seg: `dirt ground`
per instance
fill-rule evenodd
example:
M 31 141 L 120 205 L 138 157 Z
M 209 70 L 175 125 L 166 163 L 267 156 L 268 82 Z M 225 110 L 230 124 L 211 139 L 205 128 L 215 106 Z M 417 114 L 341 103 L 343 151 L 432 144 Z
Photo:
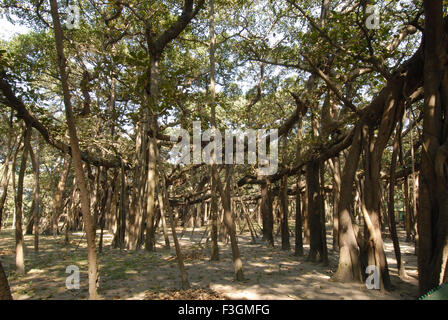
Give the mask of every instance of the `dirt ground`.
M 349 284 L 333 282 L 330 278 L 337 268 L 337 254 L 331 250 L 331 237 L 328 236 L 329 266 L 306 262 L 306 255 L 309 247 L 305 244 L 305 257 L 295 257 L 292 251 L 283 251 L 279 248 L 268 249 L 259 238 L 254 244 L 249 234 L 238 235 L 238 239 L 244 268 L 245 281 L 239 284 L 233 280 L 233 267 L 231 256 L 230 244 L 220 243 L 220 262 L 209 262 L 209 250 L 204 238 L 199 245 L 205 229 L 196 229 L 194 233 L 187 229 L 181 239 L 181 245 L 186 257 L 185 263 L 192 289 L 185 292 L 178 292 L 180 278 L 173 246 L 169 249 L 164 248 L 163 236 L 159 234 L 156 252 L 149 253 L 142 250 L 135 252 L 110 248 L 112 234 L 105 234 L 105 247 L 99 256 L 100 278 L 99 293 L 102 299 L 297 299 L 325 299 L 340 300 L 363 299 L 416 299 L 418 289 L 416 260 L 413 244 L 404 242 L 402 231 L 400 235 L 400 244 L 408 278 L 403 280 L 398 277 L 392 243 L 390 239 L 385 239 L 385 245 L 393 287 L 391 292 L 381 292 L 377 290 L 367 290 L 365 284 Z M 8 275 L 14 299 L 86 299 L 88 295 L 86 241 L 82 232 L 72 233 L 70 246 L 64 246 L 63 236 L 40 236 L 40 252 L 35 254 L 33 247 L 33 236 L 24 236 L 27 248 L 25 253 L 26 275 L 21 277 L 15 273 L 14 240 L 14 232 L 10 228 L 0 232 L 0 259 Z M 66 267 L 74 264 L 80 268 L 80 290 L 66 290 Z M 295 243 L 292 236 L 291 247 Z M 179 228 L 178 235 L 183 231 Z M 281 239 L 277 238 L 277 245 Z

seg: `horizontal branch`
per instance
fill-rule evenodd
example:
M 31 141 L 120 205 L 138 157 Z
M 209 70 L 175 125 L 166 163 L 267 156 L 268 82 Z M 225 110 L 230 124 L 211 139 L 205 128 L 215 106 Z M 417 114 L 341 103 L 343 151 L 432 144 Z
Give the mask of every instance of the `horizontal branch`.
M 71 154 L 71 150 L 70 146 L 54 138 L 46 127 L 27 109 L 22 100 L 19 99 L 14 93 L 10 84 L 4 78 L 5 74 L 2 72 L 0 80 L 0 90 L 5 98 L 6 100 L 2 102 L 17 112 L 15 117 L 22 119 L 27 125 L 35 128 L 49 144 L 66 154 Z M 82 160 L 95 166 L 103 166 L 109 168 L 120 167 L 122 160 L 118 157 L 110 160 L 98 157 L 85 151 L 81 151 Z

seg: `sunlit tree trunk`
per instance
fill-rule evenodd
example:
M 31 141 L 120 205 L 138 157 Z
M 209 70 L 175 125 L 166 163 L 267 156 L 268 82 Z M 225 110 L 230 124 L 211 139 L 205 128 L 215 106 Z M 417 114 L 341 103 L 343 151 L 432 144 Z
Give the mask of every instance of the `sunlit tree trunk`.
M 361 281 L 362 277 L 361 272 L 361 266 L 359 256 L 360 252 L 352 222 L 353 216 L 351 212 L 353 199 L 353 185 L 362 147 L 362 131 L 360 127 L 356 127 L 352 144 L 346 159 L 341 181 L 341 191 L 338 209 L 339 230 L 338 234 L 339 252 L 339 256 L 338 267 L 333 279 L 344 282 L 355 281 Z
M 165 215 L 167 213 L 171 228 L 173 240 L 175 247 L 178 265 L 181 275 L 181 285 L 182 289 L 186 289 L 190 288 L 189 280 L 188 279 L 188 275 L 184 265 L 184 260 L 180 245 L 177 237 L 176 228 L 176 224 L 172 210 L 169 201 L 168 194 L 166 188 L 165 176 L 161 171 L 161 179 L 162 181 L 160 185 L 161 189 L 158 195 L 159 202 L 161 213 L 161 215 Z
M 39 153 L 39 145 L 38 136 L 37 134 L 36 145 L 36 151 L 34 154 L 31 144 L 28 147 L 32 164 L 34 175 L 33 201 L 33 206 L 31 214 L 32 214 L 34 230 L 34 248 L 35 252 L 39 252 L 39 231 L 40 209 L 40 199 L 39 194 L 40 190 L 39 177 L 40 158 Z
M 13 126 L 13 113 L 11 110 L 11 114 L 9 122 L 9 130 L 7 148 L 7 152 L 5 160 L 5 164 L 2 179 L 2 193 L 0 197 L 0 230 L 2 229 L 3 221 L 4 210 L 8 192 L 8 188 L 10 179 L 9 168 L 11 159 L 12 151 L 12 145 L 13 147 L 12 140 L 14 135 Z M 17 138 L 14 139 L 17 140 Z
M 74 165 L 76 178 L 80 192 L 81 204 L 81 209 L 83 217 L 87 240 L 88 252 L 88 267 L 89 289 L 89 299 L 97 299 L 97 290 L 98 272 L 97 257 L 95 239 L 95 232 L 92 217 L 90 213 L 90 206 L 89 193 L 86 180 L 81 157 L 81 152 L 72 108 L 71 99 L 68 83 L 68 75 L 66 69 L 66 60 L 63 49 L 63 40 L 64 38 L 59 18 L 57 0 L 50 0 L 51 9 L 51 13 L 53 21 L 56 47 L 58 57 L 58 61 L 64 100 L 66 118 L 70 140 L 71 149 Z
M 26 168 L 27 156 L 29 152 L 30 139 L 32 130 L 29 126 L 24 129 L 24 146 L 22 154 L 17 185 L 16 197 L 15 202 L 15 228 L 16 250 L 16 267 L 17 273 L 21 274 L 25 274 L 25 262 L 24 258 L 25 250 L 25 246 L 23 234 L 23 191 L 24 177 Z

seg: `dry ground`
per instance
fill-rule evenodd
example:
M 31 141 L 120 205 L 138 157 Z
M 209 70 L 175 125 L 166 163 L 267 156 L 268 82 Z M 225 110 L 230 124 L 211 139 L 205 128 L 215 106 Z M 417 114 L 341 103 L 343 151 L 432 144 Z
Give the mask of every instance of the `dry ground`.
M 332 282 L 330 278 L 337 266 L 337 255 L 331 249 L 331 237 L 328 238 L 330 262 L 328 266 L 307 262 L 305 257 L 295 257 L 292 251 L 286 252 L 279 249 L 267 249 L 260 239 L 255 243 L 251 243 L 251 238 L 249 234 L 239 235 L 239 244 L 244 266 L 245 281 L 239 284 L 233 280 L 233 268 L 229 243 L 220 243 L 221 261 L 211 263 L 208 258 L 209 250 L 204 238 L 201 245 L 197 244 L 203 235 L 204 229 L 197 230 L 193 233 L 187 229 L 181 240 L 181 245 L 186 257 L 185 261 L 192 289 L 185 292 L 177 292 L 179 285 L 179 274 L 174 249 L 164 249 L 163 236 L 158 235 L 157 252 L 151 253 L 143 251 L 133 252 L 110 248 L 112 235 L 106 233 L 103 253 L 99 255 L 100 267 L 100 282 L 99 293 L 103 299 L 334 299 L 417 299 L 417 271 L 413 245 L 405 242 L 401 237 L 400 242 L 402 254 L 405 261 L 408 278 L 403 280 L 398 277 L 391 239 L 385 239 L 385 244 L 394 290 L 384 293 L 374 290 L 367 290 L 365 284 L 347 284 Z M 86 241 L 82 232 L 72 234 L 70 246 L 64 246 L 63 237 L 40 236 L 40 253 L 35 253 L 33 249 L 33 236 L 25 236 L 26 246 L 26 276 L 20 276 L 15 273 L 14 256 L 14 230 L 7 229 L 0 232 L 0 258 L 9 278 L 14 299 L 84 299 L 88 297 L 87 278 L 87 260 Z M 65 282 L 67 275 L 65 271 L 68 265 L 77 265 L 81 270 L 80 290 L 66 290 Z M 309 249 L 305 245 L 305 255 Z M 295 241 L 291 238 L 291 246 Z

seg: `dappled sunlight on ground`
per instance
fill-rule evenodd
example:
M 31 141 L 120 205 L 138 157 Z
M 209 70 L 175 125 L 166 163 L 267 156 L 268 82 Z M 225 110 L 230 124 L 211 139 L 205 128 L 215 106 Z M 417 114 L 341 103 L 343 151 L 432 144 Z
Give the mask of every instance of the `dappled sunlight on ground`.
M 99 254 L 100 268 L 100 280 L 99 293 L 102 299 L 167 299 L 171 294 L 179 299 L 221 298 L 234 299 L 335 299 L 339 300 L 358 299 L 417 299 L 417 271 L 413 245 L 399 239 L 408 277 L 404 280 L 399 279 L 391 239 L 384 239 L 394 290 L 386 293 L 367 289 L 363 283 L 340 283 L 331 281 L 331 275 L 335 272 L 337 264 L 337 256 L 331 249 L 331 237 L 327 238 L 329 245 L 329 266 L 307 262 L 305 257 L 295 257 L 292 251 L 283 251 L 278 248 L 268 249 L 259 238 L 256 243 L 251 243 L 251 237 L 245 234 L 238 236 L 244 271 L 245 281 L 238 283 L 233 280 L 233 268 L 230 244 L 219 243 L 221 260 L 217 262 L 209 262 L 209 249 L 204 240 L 199 244 L 205 229 L 196 229 L 192 237 L 189 229 L 180 240 L 181 246 L 185 256 L 185 264 L 193 291 L 182 294 L 173 292 L 180 287 L 180 278 L 174 248 L 168 249 L 164 248 L 163 236 L 159 234 L 156 252 L 149 253 L 142 250 L 133 252 L 111 248 L 112 235 L 105 234 L 103 253 Z M 40 253 L 35 253 L 33 249 L 33 236 L 24 236 L 27 248 L 25 255 L 26 275 L 21 277 L 15 273 L 14 240 L 13 229 L 0 231 L 0 256 L 10 282 L 14 299 L 84 299 L 88 297 L 87 276 L 87 260 L 86 241 L 82 232 L 72 233 L 70 245 L 64 245 L 63 236 L 40 236 Z M 68 275 L 65 271 L 68 265 L 77 265 L 80 269 L 80 290 L 68 290 L 65 286 L 65 280 Z M 305 245 L 305 255 L 309 248 Z

